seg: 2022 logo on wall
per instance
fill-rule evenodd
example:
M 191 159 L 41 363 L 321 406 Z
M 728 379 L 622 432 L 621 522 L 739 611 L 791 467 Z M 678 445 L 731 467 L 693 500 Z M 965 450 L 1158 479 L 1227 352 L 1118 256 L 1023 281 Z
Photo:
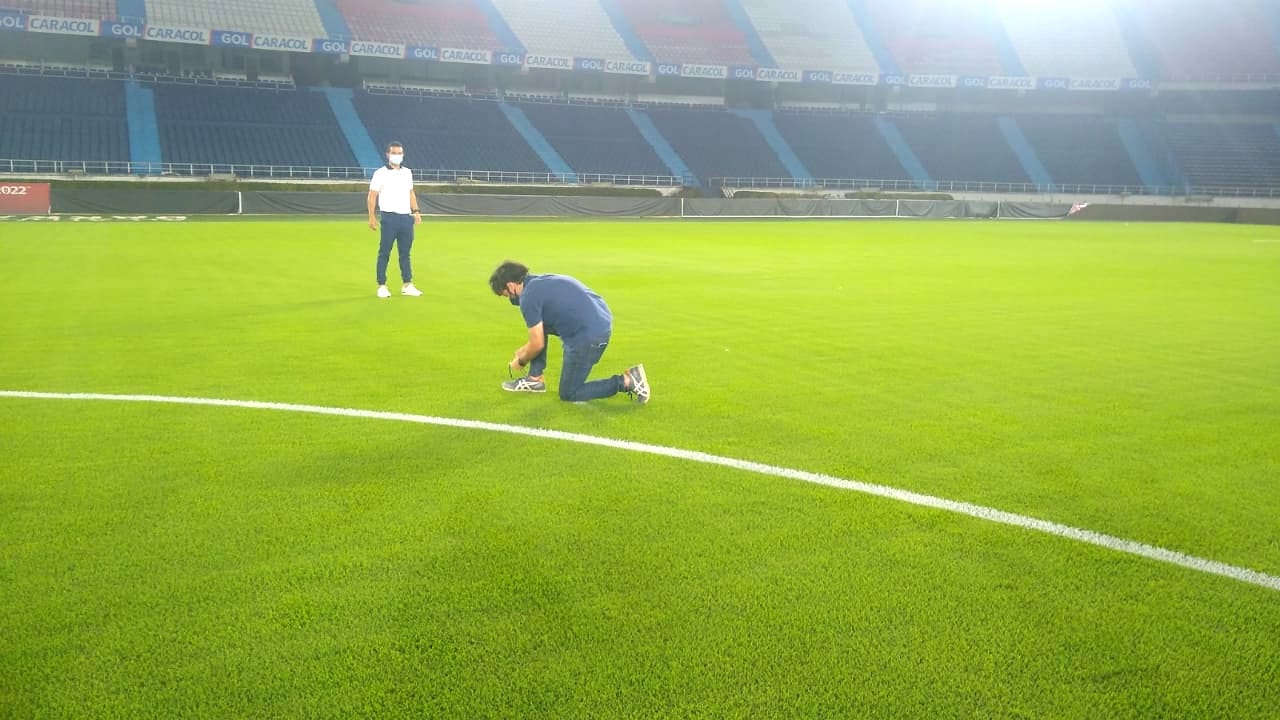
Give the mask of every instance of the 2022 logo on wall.
M 46 183 L 26 183 L 0 182 L 0 213 L 32 215 L 40 215 L 50 213 L 50 185 Z

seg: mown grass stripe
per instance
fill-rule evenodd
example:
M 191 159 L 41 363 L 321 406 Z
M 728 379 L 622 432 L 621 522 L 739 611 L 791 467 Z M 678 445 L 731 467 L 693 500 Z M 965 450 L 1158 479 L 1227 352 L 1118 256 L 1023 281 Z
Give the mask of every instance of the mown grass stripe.
M 983 506 L 960 502 L 885 486 L 844 479 L 832 476 L 683 449 L 569 432 L 462 419 L 345 408 L 257 401 L 173 396 L 19 391 L 0 391 L 0 397 L 36 399 L 159 403 L 283 411 L 404 422 L 497 432 L 579 443 L 663 456 L 844 489 L 1044 533 L 1280 591 L 1280 577 L 1139 542 Z

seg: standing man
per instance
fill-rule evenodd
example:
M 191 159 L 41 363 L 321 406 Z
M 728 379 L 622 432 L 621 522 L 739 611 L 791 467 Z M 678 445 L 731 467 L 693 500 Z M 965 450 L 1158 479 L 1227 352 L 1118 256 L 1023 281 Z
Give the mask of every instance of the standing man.
M 414 238 L 415 225 L 422 221 L 414 188 L 411 170 L 401 165 L 404 151 L 401 142 L 391 142 L 386 149 L 388 164 L 376 170 L 372 177 L 367 202 L 369 228 L 376 231 L 379 226 L 379 216 L 375 214 L 375 208 L 380 209 L 381 235 L 376 268 L 379 298 L 388 298 L 392 295 L 387 286 L 387 269 L 393 244 L 397 245 L 402 283 L 401 295 L 419 297 L 423 293 L 413 285 L 410 253 Z
M 528 342 L 518 349 L 508 366 L 513 369 L 529 366 L 527 376 L 503 383 L 504 390 L 516 392 L 545 392 L 544 372 L 547 364 L 546 339 L 547 335 L 559 335 L 563 348 L 563 366 L 558 390 L 560 399 L 566 401 L 582 401 L 610 397 L 624 391 L 642 405 L 649 401 L 651 393 L 643 365 L 632 366 L 618 376 L 587 382 L 591 369 L 601 359 L 611 337 L 612 315 L 604 299 L 573 277 L 550 274 L 530 274 L 527 266 L 507 260 L 495 270 L 490 279 L 491 290 L 520 308 L 528 331 Z

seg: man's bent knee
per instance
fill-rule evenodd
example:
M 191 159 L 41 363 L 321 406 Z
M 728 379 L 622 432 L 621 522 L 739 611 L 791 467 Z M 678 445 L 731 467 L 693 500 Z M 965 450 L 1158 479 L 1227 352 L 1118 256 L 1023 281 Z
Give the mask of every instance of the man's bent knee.
M 568 402 L 577 402 L 583 400 L 582 396 L 583 394 L 584 386 L 572 387 L 560 387 L 558 391 L 560 400 Z

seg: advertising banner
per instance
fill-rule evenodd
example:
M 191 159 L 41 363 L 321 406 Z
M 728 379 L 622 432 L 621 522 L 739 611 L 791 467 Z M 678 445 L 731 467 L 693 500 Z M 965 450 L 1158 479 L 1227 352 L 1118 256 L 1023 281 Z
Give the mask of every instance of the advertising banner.
M 203 45 L 211 45 L 211 31 L 207 29 L 152 25 L 148 24 L 144 29 L 144 38 L 148 40 Z
M 262 50 L 272 50 L 290 52 L 310 52 L 312 44 L 311 38 L 260 34 L 253 34 L 252 39 L 252 48 Z
M 33 32 L 70 35 L 91 36 L 98 36 L 100 32 L 100 22 L 95 19 L 87 19 L 79 18 L 71 19 L 36 15 L 27 17 L 27 31 Z
M 10 31 L 25 32 L 27 29 L 27 18 L 23 13 L 16 11 L 4 10 L 0 10 L 0 31 Z
M 349 54 L 353 56 L 376 57 L 391 59 L 405 59 L 405 46 L 401 44 L 354 40 L 350 44 Z
M 442 48 L 440 51 L 440 59 L 444 62 L 471 64 L 482 64 L 487 65 L 492 64 L 493 59 L 493 55 L 492 51 L 456 48 Z
M 0 213 L 11 214 L 47 214 L 50 209 L 50 184 L 44 183 L 7 182 L 0 180 Z

